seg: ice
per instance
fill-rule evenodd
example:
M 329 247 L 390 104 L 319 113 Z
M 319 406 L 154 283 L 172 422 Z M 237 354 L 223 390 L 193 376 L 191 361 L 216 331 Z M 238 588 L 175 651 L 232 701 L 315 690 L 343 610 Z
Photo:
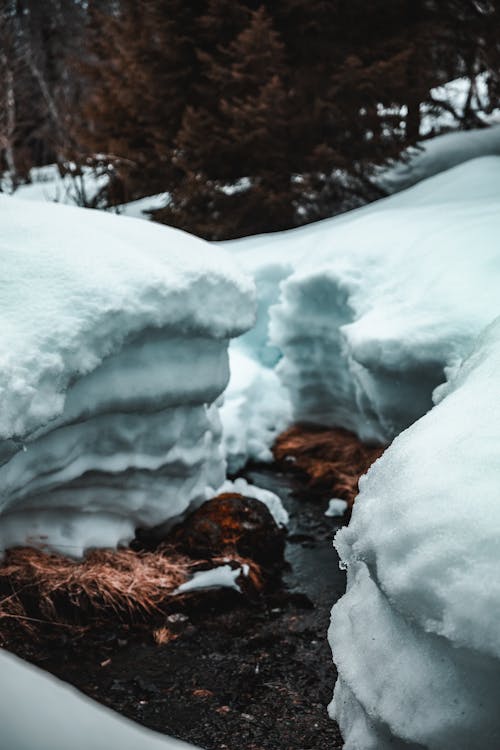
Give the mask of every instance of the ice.
M 219 488 L 218 493 L 236 493 L 246 497 L 257 499 L 267 507 L 274 519 L 277 525 L 283 527 L 288 525 L 289 515 L 287 511 L 284 507 L 280 498 L 273 492 L 249 483 L 244 478 L 240 477 L 232 481 L 226 480 L 223 485 Z
M 117 748 L 126 750 L 196 750 L 193 746 L 149 730 L 96 703 L 56 678 L 2 650 L 0 654 L 0 664 L 4 688 L 0 705 L 1 747 L 7 750 L 110 750 Z M 25 716 L 29 708 L 29 721 Z
M 429 179 L 408 190 L 348 215 L 288 233 L 289 256 L 297 258 L 294 272 L 281 282 L 281 298 L 271 309 L 271 338 L 284 354 L 276 369 L 292 397 L 294 420 L 351 428 L 364 440 L 386 443 L 432 407 L 432 391 L 445 380 L 445 368 L 452 368 L 467 354 L 481 329 L 497 315 L 500 283 L 500 215 L 498 199 L 500 188 L 500 157 L 486 157 L 468 162 Z M 280 253 L 285 237 L 275 238 Z M 273 252 L 271 238 L 266 251 Z
M 112 546 L 129 541 L 136 528 L 168 524 L 210 497 L 225 477 L 219 416 L 213 404 L 227 384 L 229 373 L 227 350 L 229 339 L 250 328 L 254 320 L 254 285 L 225 252 L 183 232 L 141 221 L 72 207 L 31 203 L 29 215 L 23 202 L 0 195 L 0 307 L 3 328 L 0 355 L 0 549 L 27 542 L 79 556 L 90 546 Z
M 461 366 L 449 371 L 449 380 L 438 392 L 438 405 L 398 437 L 361 482 L 350 526 L 336 535 L 336 546 L 348 571 L 348 592 L 333 609 L 330 639 L 340 677 L 331 711 L 341 722 L 347 750 L 377 747 L 374 732 L 378 726 L 411 746 L 440 750 L 493 750 L 500 745 L 500 718 L 498 712 L 498 685 L 500 681 L 500 579 L 498 479 L 500 468 L 498 374 L 500 367 L 500 318 L 485 330 Z

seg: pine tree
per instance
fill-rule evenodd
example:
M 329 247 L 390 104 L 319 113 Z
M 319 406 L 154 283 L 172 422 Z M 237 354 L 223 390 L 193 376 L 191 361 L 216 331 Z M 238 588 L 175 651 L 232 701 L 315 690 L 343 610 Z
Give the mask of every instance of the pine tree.
M 188 227 L 205 236 L 219 238 L 290 226 L 294 215 L 294 192 L 288 147 L 288 121 L 290 113 L 284 47 L 265 7 L 251 12 L 248 25 L 226 46 L 220 46 L 216 54 L 200 53 L 211 95 L 206 98 L 217 104 L 212 110 L 205 106 L 187 108 L 177 139 L 176 163 L 183 172 L 183 180 L 174 188 L 171 205 L 160 214 L 160 219 L 184 228 Z M 206 193 L 207 185 L 211 185 L 212 201 L 200 200 L 200 195 Z
M 128 200 L 164 190 L 176 176 L 172 161 L 172 149 L 192 83 L 197 77 L 198 65 L 192 36 L 189 32 L 194 16 L 190 5 L 178 0 L 146 0 L 140 4 L 135 0 L 121 0 L 117 9 L 92 8 L 89 15 L 87 60 L 78 61 L 78 67 L 85 79 L 84 100 L 80 109 L 72 116 L 72 130 L 77 147 L 75 157 L 81 159 L 87 155 L 104 154 L 115 165 L 121 192 L 111 198 L 116 201 Z

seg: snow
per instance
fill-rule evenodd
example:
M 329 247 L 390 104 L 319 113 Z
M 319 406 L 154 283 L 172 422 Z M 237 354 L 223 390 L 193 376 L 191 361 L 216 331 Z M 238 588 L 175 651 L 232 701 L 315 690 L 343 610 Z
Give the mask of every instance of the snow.
M 112 546 L 129 541 L 137 526 L 157 526 L 180 516 L 211 496 L 224 479 L 225 465 L 221 449 L 221 427 L 216 407 L 210 407 L 226 386 L 229 375 L 227 348 L 229 339 L 250 328 L 254 319 L 254 292 L 252 283 L 225 252 L 183 232 L 139 220 L 54 204 L 31 204 L 29 215 L 24 202 L 0 195 L 0 309 L 3 323 L 0 355 L 0 549 L 29 542 L 79 556 L 90 546 Z
M 246 273 L 254 279 L 257 292 L 257 319 L 252 329 L 232 342 L 230 348 L 230 363 L 231 377 L 220 411 L 223 429 L 223 440 L 230 474 L 234 474 L 249 461 L 272 462 L 271 448 L 276 438 L 291 422 L 291 405 L 288 395 L 275 370 L 275 366 L 281 356 L 280 350 L 268 340 L 269 308 L 279 300 L 279 283 L 292 272 L 293 266 L 286 254 L 286 238 L 288 233 L 284 233 L 283 253 L 279 252 L 274 243 L 268 253 L 266 236 L 214 244 L 224 247 L 238 262 Z
M 223 428 L 223 440 L 229 474 L 234 474 L 249 461 L 269 462 L 273 460 L 271 447 L 277 436 L 290 424 L 291 408 L 287 394 L 275 371 L 245 353 L 238 341 L 230 345 L 230 368 L 231 376 L 220 411 Z
M 500 580 L 498 480 L 500 468 L 500 406 L 497 383 L 500 366 L 500 318 L 482 333 L 470 355 L 450 373 L 447 383 L 436 393 L 437 406 L 397 438 L 362 481 L 350 525 L 336 535 L 336 546 L 348 571 L 348 592 L 333 609 L 330 639 L 340 677 L 331 710 L 341 725 L 348 750 L 395 746 L 377 736 L 381 731 L 415 747 L 439 750 L 475 750 L 499 747 L 500 719 L 498 712 L 498 686 L 500 679 Z
M 228 564 L 224 565 L 218 566 L 209 570 L 196 572 L 190 580 L 180 585 L 174 592 L 174 594 L 179 594 L 201 589 L 216 588 L 220 587 L 233 589 L 241 593 L 241 590 L 236 581 L 242 573 L 246 573 L 241 567 L 233 568 Z
M 245 497 L 254 498 L 265 504 L 278 526 L 284 527 L 288 525 L 289 515 L 287 511 L 284 507 L 281 500 L 275 493 L 247 482 L 248 481 L 241 477 L 233 481 L 227 480 L 224 483 L 218 490 L 218 494 L 227 493 L 236 493 Z
M 271 341 L 284 353 L 276 368 L 292 399 L 294 419 L 351 429 L 364 440 L 386 443 L 432 407 L 432 391 L 445 380 L 445 369 L 452 367 L 468 352 L 480 330 L 497 315 L 500 278 L 500 216 L 498 198 L 500 190 L 500 157 L 486 157 L 468 162 L 370 206 L 319 224 L 268 240 L 267 254 L 287 248 L 291 258 L 301 253 L 294 272 L 281 282 L 281 298 L 270 310 Z
M 82 205 L 83 201 L 93 202 L 101 189 L 106 187 L 109 179 L 106 174 L 96 174 L 90 167 L 82 167 L 80 176 L 72 175 L 71 170 L 62 176 L 56 164 L 51 164 L 41 167 L 35 167 L 30 170 L 30 182 L 18 186 L 15 191 L 15 198 L 30 201 L 43 201 L 56 202 L 69 205 Z M 8 185 L 4 184 L 4 190 L 8 193 Z
M 119 214 L 135 218 L 149 219 L 151 218 L 148 212 L 158 210 L 167 206 L 171 197 L 167 191 L 156 195 L 149 196 L 114 207 L 112 210 Z
M 148 730 L 96 703 L 56 678 L 2 650 L 0 654 L 2 680 L 4 687 L 0 704 L 0 722 L 2 729 L 1 746 L 7 750 L 109 750 L 116 748 L 127 750 L 194 750 L 193 746 Z M 29 711 L 29 721 L 25 718 Z
M 424 140 L 415 148 L 410 149 L 405 155 L 405 159 L 389 168 L 385 168 L 378 173 L 376 181 L 387 193 L 394 193 L 412 186 L 425 179 L 472 159 L 492 155 L 500 155 L 500 125 L 496 124 L 484 129 L 475 129 L 447 133 Z
M 329 504 L 327 509 L 324 515 L 331 517 L 339 517 L 343 516 L 348 507 L 348 503 L 344 500 L 337 498 L 333 498 L 329 500 Z

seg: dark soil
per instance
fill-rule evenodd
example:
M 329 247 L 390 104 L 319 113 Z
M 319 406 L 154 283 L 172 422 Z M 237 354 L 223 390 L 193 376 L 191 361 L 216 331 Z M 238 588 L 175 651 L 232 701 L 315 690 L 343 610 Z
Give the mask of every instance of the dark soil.
M 285 474 L 269 467 L 249 470 L 246 478 L 279 494 L 292 516 L 285 553 L 288 564 L 282 581 L 253 601 L 232 591 L 202 594 L 192 600 L 182 612 L 187 618 L 170 616 L 170 624 L 178 619 L 179 637 L 160 646 L 155 643 L 150 628 L 106 630 L 75 639 L 61 631 L 42 644 L 12 643 L 13 650 L 72 684 L 90 696 L 146 726 L 212 750 L 334 750 L 343 746 L 336 724 L 328 718 L 326 707 L 332 696 L 335 672 L 326 636 L 331 606 L 343 592 L 346 583 L 331 542 L 339 522 L 324 516 L 328 498 L 311 498 L 299 476 Z

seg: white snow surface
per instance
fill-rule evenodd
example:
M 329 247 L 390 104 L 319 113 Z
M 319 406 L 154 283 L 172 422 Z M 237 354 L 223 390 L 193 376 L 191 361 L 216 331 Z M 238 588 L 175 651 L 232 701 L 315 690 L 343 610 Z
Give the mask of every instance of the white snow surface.
M 432 391 L 445 380 L 445 369 L 455 367 L 472 346 L 477 335 L 498 313 L 498 291 L 500 287 L 500 157 L 486 157 L 472 160 L 425 181 L 405 191 L 343 216 L 286 234 L 261 238 L 259 252 L 294 258 L 295 271 L 281 282 L 281 297 L 271 310 L 270 337 L 284 355 L 276 368 L 291 396 L 294 419 L 346 427 L 368 441 L 387 442 L 432 407 Z
M 494 750 L 500 746 L 500 716 L 498 712 L 498 686 L 500 682 L 500 572 L 498 480 L 500 473 L 500 400 L 498 396 L 498 373 L 500 369 L 500 318 L 481 334 L 474 349 L 438 392 L 439 404 L 411 427 L 400 435 L 362 480 L 350 525 L 337 534 L 335 544 L 348 571 L 348 592 L 333 608 L 330 640 L 339 675 L 331 711 L 341 724 L 347 750 L 361 750 L 406 747 L 434 750 Z
M 379 185 L 389 193 L 394 193 L 412 186 L 421 181 L 472 159 L 492 155 L 500 155 L 500 125 L 496 124 L 484 129 L 475 129 L 447 133 L 423 140 L 417 147 L 409 150 L 405 155 L 405 160 L 397 163 L 392 167 L 381 170 L 376 180 Z
M 227 479 L 224 483 L 218 490 L 218 494 L 227 493 L 236 493 L 245 497 L 254 498 L 266 505 L 277 525 L 283 527 L 288 525 L 289 515 L 278 495 L 270 491 L 253 484 L 248 483 L 244 478 L 240 477 L 232 481 Z
M 287 393 L 274 369 L 263 364 L 255 357 L 249 356 L 239 341 L 233 341 L 229 349 L 231 377 L 220 407 L 220 415 L 223 427 L 223 444 L 230 474 L 234 474 L 250 460 L 261 462 L 272 462 L 271 447 L 277 437 L 291 422 L 291 406 Z
M 196 572 L 190 580 L 180 585 L 174 592 L 174 594 L 180 594 L 195 590 L 211 588 L 231 588 L 241 593 L 241 590 L 236 581 L 242 573 L 246 574 L 242 567 L 233 568 L 228 564 L 207 570 Z
M 4 687 L 0 704 L 1 747 L 7 750 L 114 750 L 195 750 L 194 746 L 146 729 L 89 699 L 74 688 L 3 650 L 0 653 L 0 667 Z
M 325 516 L 332 517 L 340 517 L 344 515 L 348 507 L 348 503 L 346 501 L 339 498 L 333 498 L 329 500 L 329 504 L 327 509 L 325 512 Z
M 220 446 L 221 430 L 216 407 L 209 408 L 226 386 L 229 375 L 227 351 L 228 339 L 248 329 L 254 321 L 253 285 L 225 252 L 183 232 L 138 220 L 56 204 L 26 203 L 0 195 L 0 313 L 3 327 L 0 348 L 0 550 L 18 543 L 41 544 L 79 557 L 89 546 L 112 546 L 129 541 L 136 527 L 161 525 L 207 499 L 224 479 L 225 466 Z

